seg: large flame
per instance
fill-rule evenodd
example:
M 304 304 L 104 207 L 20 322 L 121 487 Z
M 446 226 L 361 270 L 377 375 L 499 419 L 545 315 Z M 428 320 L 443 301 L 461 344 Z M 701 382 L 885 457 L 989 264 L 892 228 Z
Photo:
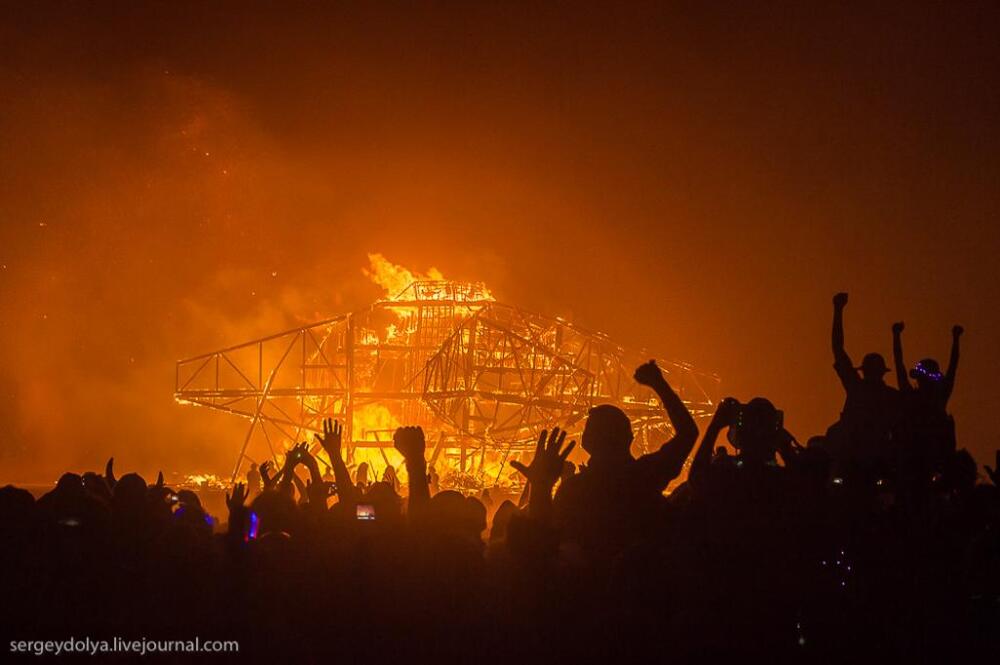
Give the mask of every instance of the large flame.
M 392 299 L 396 297 L 415 281 L 426 280 L 445 280 L 444 275 L 436 268 L 430 267 L 426 274 L 415 273 L 404 267 L 393 263 L 387 259 L 380 253 L 369 253 L 368 257 L 370 264 L 370 268 L 362 268 L 363 274 L 384 289 L 387 298 Z
M 418 328 L 419 301 L 447 301 L 449 314 L 437 312 L 437 316 L 452 316 L 456 325 L 488 301 L 495 300 L 490 291 L 482 283 L 448 281 L 440 270 L 431 266 L 425 273 L 416 272 L 390 261 L 381 253 L 368 253 L 369 267 L 361 269 L 363 274 L 384 290 L 383 311 L 395 320 L 367 319 L 356 331 L 356 343 L 364 349 L 361 353 L 376 353 L 381 344 L 391 343 L 400 349 L 412 344 Z M 353 476 L 363 462 L 369 469 L 369 482 L 381 479 L 387 467 L 392 466 L 401 482 L 407 481 L 402 455 L 393 448 L 391 441 L 395 429 L 402 425 L 395 401 L 385 402 L 376 401 L 354 405 L 349 432 L 353 442 L 365 441 L 368 445 L 352 445 L 348 463 Z M 496 451 L 482 452 L 469 449 L 465 469 L 461 471 L 458 456 L 445 453 L 436 459 L 436 468 L 444 485 L 470 492 L 485 486 L 510 486 L 512 470 L 505 468 L 506 456 Z M 358 374 L 354 378 L 361 393 L 374 390 L 373 377 Z M 305 398 L 317 402 L 311 406 L 311 411 L 320 412 L 325 406 L 316 398 Z

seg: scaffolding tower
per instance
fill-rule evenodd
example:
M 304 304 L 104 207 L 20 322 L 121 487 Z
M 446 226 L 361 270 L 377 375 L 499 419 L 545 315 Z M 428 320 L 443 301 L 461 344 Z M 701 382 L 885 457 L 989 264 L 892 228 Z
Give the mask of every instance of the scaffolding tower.
M 432 452 L 431 463 L 443 456 L 464 473 L 478 466 L 481 477 L 488 452 L 499 456 L 501 469 L 511 454 L 532 449 L 539 430 L 558 425 L 577 435 L 591 406 L 608 403 L 621 407 L 634 423 L 636 453 L 656 447 L 670 435 L 670 425 L 654 394 L 634 382 L 631 372 L 649 356 L 630 353 L 600 333 L 589 331 L 560 318 L 540 315 L 497 302 L 481 284 L 443 280 L 416 281 L 400 293 L 360 310 L 177 362 L 174 398 L 180 403 L 203 406 L 248 419 L 250 423 L 233 468 L 234 481 L 246 460 L 272 459 L 277 463 L 288 446 L 322 431 L 323 418 L 335 418 L 344 424 L 344 448 L 351 457 L 357 448 L 391 448 L 394 429 L 401 424 L 422 426 Z M 696 418 L 712 413 L 718 377 L 698 372 L 686 363 L 658 360 L 669 381 Z

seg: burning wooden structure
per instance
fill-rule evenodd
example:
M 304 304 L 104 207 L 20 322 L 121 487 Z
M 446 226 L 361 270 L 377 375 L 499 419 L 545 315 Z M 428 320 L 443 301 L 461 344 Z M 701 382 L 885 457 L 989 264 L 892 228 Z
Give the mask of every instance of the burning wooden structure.
M 432 464 L 449 466 L 451 485 L 470 488 L 502 483 L 501 473 L 510 457 L 531 449 L 538 431 L 556 424 L 578 434 L 590 407 L 603 403 L 617 404 L 632 418 L 636 432 L 636 445 L 640 450 L 659 445 L 669 434 L 669 425 L 654 395 L 634 382 L 631 372 L 647 356 L 629 353 L 602 334 L 585 330 L 563 319 L 534 314 L 496 301 L 483 284 L 424 278 L 364 309 L 177 362 L 175 396 L 179 403 L 203 406 L 249 419 L 249 428 L 235 462 L 234 479 L 246 460 L 278 459 L 292 442 L 311 439 L 326 417 L 341 420 L 345 426 L 344 445 L 350 460 L 382 458 L 386 465 L 396 462 L 391 435 L 401 423 L 424 427 Z M 685 363 L 660 361 L 660 365 L 696 417 L 711 412 L 716 377 L 698 373 Z

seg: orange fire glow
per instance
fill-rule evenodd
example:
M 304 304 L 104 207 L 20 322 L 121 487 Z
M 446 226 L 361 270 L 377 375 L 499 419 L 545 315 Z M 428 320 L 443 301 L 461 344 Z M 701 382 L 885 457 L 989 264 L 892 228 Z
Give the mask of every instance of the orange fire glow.
M 370 268 L 362 268 L 362 273 L 373 282 L 383 288 L 388 299 L 394 299 L 415 281 L 424 280 L 445 280 L 444 275 L 436 268 L 430 267 L 426 274 L 416 273 L 402 266 L 390 262 L 382 253 L 368 253 L 368 259 L 370 263 Z
M 384 291 L 384 299 L 388 301 L 404 301 L 408 299 L 407 289 L 416 282 L 431 284 L 430 288 L 421 292 L 422 299 L 449 301 L 464 300 L 469 303 L 456 305 L 456 316 L 468 316 L 476 302 L 495 300 L 492 294 L 483 284 L 472 285 L 472 290 L 466 294 L 456 294 L 454 284 L 448 281 L 440 270 L 431 266 L 424 274 L 392 262 L 381 253 L 375 252 L 367 255 L 370 265 L 361 272 Z M 351 430 L 354 440 L 385 441 L 387 445 L 380 447 L 357 447 L 352 450 L 349 464 L 353 471 L 364 462 L 369 466 L 369 480 L 380 480 L 387 466 L 392 465 L 402 481 L 407 477 L 402 457 L 390 444 L 394 430 L 404 424 L 385 404 L 376 402 L 354 406 L 351 418 Z M 449 484 L 458 486 L 465 485 L 470 489 L 482 484 L 477 478 L 496 478 L 501 472 L 503 462 L 494 452 L 469 459 L 467 470 L 461 470 L 458 460 L 442 454 L 432 462 L 442 478 L 450 479 Z M 396 320 L 376 329 L 367 328 L 359 331 L 359 342 L 365 346 L 374 346 L 386 342 L 393 342 L 403 345 L 410 343 L 418 328 L 417 318 L 418 308 L 399 303 L 389 310 Z M 505 477 L 498 480 L 497 485 L 511 485 L 511 480 Z M 434 282 L 441 282 L 440 288 L 435 291 Z

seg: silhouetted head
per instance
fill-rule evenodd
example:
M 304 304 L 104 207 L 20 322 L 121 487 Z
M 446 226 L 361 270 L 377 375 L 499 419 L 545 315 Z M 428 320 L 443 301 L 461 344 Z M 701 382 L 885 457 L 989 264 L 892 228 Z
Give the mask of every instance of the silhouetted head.
M 280 532 L 291 533 L 294 529 L 296 514 L 296 506 L 293 498 L 285 493 L 272 491 L 266 491 L 255 498 L 250 505 L 251 510 L 258 515 L 258 533 L 263 536 L 269 533 L 276 533 Z
M 798 458 L 800 467 L 808 476 L 825 483 L 832 469 L 833 460 L 828 449 L 828 442 L 825 436 L 813 436 L 807 442 L 805 450 L 800 451 Z
M 177 492 L 178 502 L 187 505 L 194 506 L 201 510 L 202 505 L 197 494 L 190 490 L 186 489 L 183 489 Z
M 930 358 L 926 358 L 919 361 L 909 373 L 909 376 L 917 382 L 918 386 L 922 388 L 939 383 L 943 379 L 938 362 L 934 359 Z
M 471 496 L 465 498 L 466 506 L 464 513 L 464 525 L 468 530 L 469 534 L 474 536 L 477 541 L 481 540 L 482 534 L 487 529 L 487 509 L 483 502 L 476 498 Z
M 492 496 L 488 488 L 483 488 L 480 493 L 479 497 L 479 501 L 486 507 L 487 513 L 491 509 L 493 505 L 493 501 Z
M 74 473 L 64 473 L 57 482 L 54 492 L 59 495 L 67 498 L 71 497 L 74 498 L 81 497 L 84 493 L 84 486 L 82 477 Z
M 820 448 L 825 449 L 829 446 L 829 441 L 827 437 L 822 435 L 814 435 L 809 438 L 806 443 L 806 448 Z
M 878 353 L 869 353 L 864 356 L 861 366 L 856 369 L 861 370 L 864 380 L 869 382 L 880 383 L 884 382 L 884 375 L 890 371 L 882 355 Z
M 145 507 L 147 487 L 146 483 L 142 477 L 134 473 L 130 473 L 121 477 L 114 486 L 112 504 L 115 512 L 120 515 L 132 514 L 137 515 L 141 513 Z
M 393 485 L 384 481 L 374 483 L 365 491 L 363 503 L 371 504 L 375 510 L 376 520 L 381 526 L 393 525 L 401 519 L 401 498 L 397 493 Z
M 448 516 L 455 519 L 460 513 L 464 504 L 465 497 L 459 492 L 455 490 L 445 490 L 435 495 L 431 500 L 429 504 L 429 509 L 433 517 L 440 518 Z
M 88 493 L 98 498 L 103 502 L 107 504 L 111 502 L 111 491 L 102 475 L 92 472 L 87 472 L 83 474 L 83 484 Z
M 447 490 L 433 495 L 428 505 L 427 515 L 429 528 L 436 534 L 446 534 L 459 537 L 472 542 L 482 542 L 482 532 L 486 527 L 486 510 L 484 506 L 479 500 L 472 497 L 466 497 L 459 492 L 452 490 Z
M 7 485 L 0 489 L 0 525 L 7 529 L 17 528 L 22 529 L 32 526 L 35 520 L 36 508 L 34 497 L 26 490 L 17 488 L 11 485 Z
M 731 443 L 740 450 L 741 457 L 745 459 L 769 460 L 774 458 L 783 430 L 783 422 L 782 415 L 769 400 L 758 396 L 742 407 L 739 422 L 729 428 L 728 437 Z
M 971 492 L 976 483 L 978 468 L 974 459 L 966 449 L 960 449 L 952 455 L 945 465 L 946 485 L 951 489 L 963 492 Z
M 193 503 L 184 501 L 181 497 L 179 492 L 177 502 L 172 512 L 173 525 L 178 526 L 183 526 L 204 534 L 210 535 L 212 530 L 212 520 L 204 511 L 199 503 Z
M 516 506 L 511 500 L 505 500 L 498 508 L 494 515 L 490 532 L 489 537 L 490 542 L 498 542 L 506 540 L 507 528 L 511 519 L 518 511 Z
M 625 413 L 619 408 L 613 405 L 605 404 L 590 409 L 582 436 L 582 447 L 591 457 L 594 462 L 600 463 L 606 460 L 619 460 L 630 456 L 630 447 L 634 437 L 631 424 Z

